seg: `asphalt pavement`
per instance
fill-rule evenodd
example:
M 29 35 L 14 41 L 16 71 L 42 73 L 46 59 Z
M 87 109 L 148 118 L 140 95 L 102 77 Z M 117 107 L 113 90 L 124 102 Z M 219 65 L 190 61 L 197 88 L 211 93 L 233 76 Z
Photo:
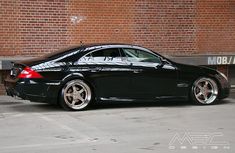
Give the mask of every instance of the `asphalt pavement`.
M 60 107 L 46 104 L 34 103 L 27 101 L 17 100 L 7 96 L 0 96 L 0 153 L 91 153 L 141 153 L 158 152 L 162 153 L 167 152 L 204 152 L 208 153 L 223 152 L 235 152 L 235 93 L 232 93 L 230 97 L 220 102 L 220 104 L 207 106 L 197 106 L 184 102 L 164 102 L 148 103 L 144 102 L 138 103 L 104 103 L 97 105 L 91 109 L 86 111 L 75 112 L 63 111 Z

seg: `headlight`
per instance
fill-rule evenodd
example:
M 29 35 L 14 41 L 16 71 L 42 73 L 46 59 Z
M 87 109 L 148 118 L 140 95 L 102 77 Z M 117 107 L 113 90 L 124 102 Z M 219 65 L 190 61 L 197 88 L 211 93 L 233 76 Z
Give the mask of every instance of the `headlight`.
M 224 78 L 228 81 L 228 79 L 226 75 L 221 72 L 217 70 L 218 73 Z

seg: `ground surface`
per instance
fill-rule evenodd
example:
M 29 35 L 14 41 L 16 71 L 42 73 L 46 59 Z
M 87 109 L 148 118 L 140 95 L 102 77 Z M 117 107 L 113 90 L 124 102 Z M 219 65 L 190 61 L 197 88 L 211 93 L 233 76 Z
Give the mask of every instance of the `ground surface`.
M 221 104 L 208 106 L 196 106 L 183 102 L 159 103 L 137 103 L 133 104 L 115 103 L 107 103 L 96 106 L 91 110 L 79 112 L 67 112 L 58 107 L 45 104 L 31 103 L 27 101 L 21 101 L 5 96 L 0 96 L 0 153 L 85 153 L 89 152 L 100 153 L 139 153 L 158 152 L 162 153 L 167 152 L 235 152 L 235 95 L 233 92 L 229 99 L 223 100 Z

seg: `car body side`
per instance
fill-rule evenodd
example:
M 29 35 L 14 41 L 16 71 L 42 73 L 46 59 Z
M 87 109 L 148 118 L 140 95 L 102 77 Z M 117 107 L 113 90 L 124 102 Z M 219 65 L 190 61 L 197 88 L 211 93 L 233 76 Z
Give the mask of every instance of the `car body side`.
M 154 54 L 167 62 L 162 65 L 159 70 L 169 71 L 164 78 L 171 77 L 176 77 L 173 81 L 172 87 L 169 93 L 163 93 L 157 96 L 147 95 L 147 94 L 137 98 L 134 94 L 132 96 L 132 84 L 136 87 L 143 87 L 146 82 L 144 76 L 136 77 L 140 74 L 133 73 L 132 65 L 116 66 L 115 69 L 106 65 L 75 65 L 74 62 L 90 52 L 110 48 L 132 48 L 150 52 L 150 51 L 142 47 L 126 45 L 100 45 L 102 46 L 90 47 L 81 47 L 56 56 L 33 59 L 29 61 L 17 62 L 20 64 L 29 66 L 38 72 L 43 76 L 43 79 L 25 79 L 7 77 L 5 83 L 6 88 L 8 95 L 16 95 L 21 98 L 36 102 L 43 102 L 55 104 L 58 102 L 58 98 L 64 85 L 70 80 L 79 79 L 83 80 L 91 87 L 92 91 L 95 96 L 97 101 L 110 100 L 122 100 L 127 101 L 148 100 L 171 99 L 188 100 L 192 85 L 195 80 L 202 76 L 206 76 L 214 79 L 219 84 L 219 99 L 227 97 L 229 93 L 229 85 L 225 79 L 217 71 L 203 67 L 179 64 L 169 60 L 156 53 L 152 52 Z M 167 87 L 165 83 L 172 83 L 165 81 L 160 81 L 155 85 L 159 87 L 152 90 L 165 90 L 163 86 Z M 134 78 L 139 79 L 138 83 Z M 102 67 L 102 71 L 100 71 L 100 67 Z M 146 73 L 152 73 L 151 71 Z M 118 90 L 124 90 L 121 92 Z M 153 91 L 157 93 L 159 91 Z

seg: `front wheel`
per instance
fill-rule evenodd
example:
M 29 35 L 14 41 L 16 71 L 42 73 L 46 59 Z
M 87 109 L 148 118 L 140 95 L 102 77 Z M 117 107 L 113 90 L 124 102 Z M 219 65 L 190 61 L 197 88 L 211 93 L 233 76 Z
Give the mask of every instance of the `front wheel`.
M 91 102 L 92 98 L 92 93 L 90 88 L 83 80 L 75 79 L 77 80 L 68 81 L 70 82 L 66 83 L 61 92 L 60 103 L 61 106 L 66 110 L 81 110 L 86 109 Z
M 204 77 L 197 79 L 193 84 L 191 93 L 191 97 L 193 101 L 197 104 L 202 104 L 206 105 L 215 103 L 218 97 L 219 91 L 219 89 L 217 83 L 213 79 L 205 77 Z

